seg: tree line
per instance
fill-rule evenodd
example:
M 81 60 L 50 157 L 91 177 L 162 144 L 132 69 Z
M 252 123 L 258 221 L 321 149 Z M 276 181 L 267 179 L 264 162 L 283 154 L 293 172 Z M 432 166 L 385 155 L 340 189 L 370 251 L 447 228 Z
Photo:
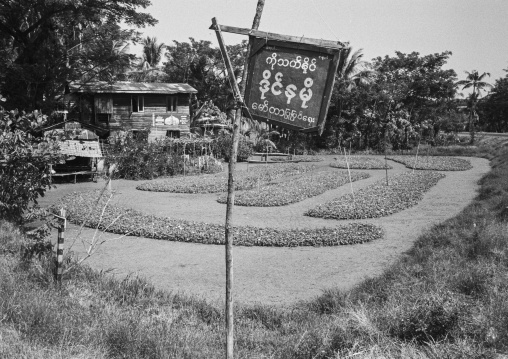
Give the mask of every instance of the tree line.
M 155 24 L 157 20 L 143 11 L 151 2 L 147 0 L 118 0 L 113 2 L 104 0 L 63 1 L 32 0 L 0 1 L 0 100 L 6 109 L 42 110 L 48 112 L 58 107 L 67 84 L 73 81 L 89 82 L 98 80 L 112 82 L 122 80 L 150 82 L 187 82 L 198 90 L 194 106 L 211 101 L 225 113 L 235 106 L 219 49 L 210 42 L 191 38 L 186 42 L 173 41 L 171 45 L 157 42 L 156 38 L 144 37 L 137 29 Z M 360 148 L 384 148 L 403 149 L 409 147 L 414 139 L 425 138 L 432 143 L 441 141 L 443 133 L 466 130 L 474 134 L 478 130 L 503 132 L 508 130 L 508 77 L 498 79 L 493 86 L 484 81 L 490 75 L 473 70 L 460 82 L 454 70 L 444 68 L 452 53 L 448 51 L 425 55 L 397 52 L 392 56 L 378 57 L 366 62 L 361 50 L 354 51 L 350 47 L 342 50 L 330 109 L 324 134 L 319 138 L 303 136 L 320 147 L 334 147 L 347 144 Z M 246 42 L 227 47 L 237 77 L 241 78 Z M 129 44 L 142 44 L 144 50 L 139 58 L 129 53 Z M 458 96 L 463 89 L 471 89 L 472 93 L 463 99 Z M 132 26 L 128 29 L 121 27 L 122 23 Z M 295 133 L 292 138 L 303 137 Z

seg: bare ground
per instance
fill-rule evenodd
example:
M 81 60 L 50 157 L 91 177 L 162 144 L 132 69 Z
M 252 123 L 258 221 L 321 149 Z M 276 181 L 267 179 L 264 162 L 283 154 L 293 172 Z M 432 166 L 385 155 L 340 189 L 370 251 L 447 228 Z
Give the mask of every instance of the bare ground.
M 383 239 L 363 244 L 333 247 L 309 247 L 287 248 L 261 247 L 234 247 L 234 286 L 235 300 L 250 304 L 255 303 L 289 305 L 297 301 L 311 299 L 321 294 L 324 289 L 333 288 L 348 289 L 365 279 L 379 274 L 411 247 L 420 234 L 432 225 L 457 215 L 476 195 L 477 182 L 490 168 L 487 160 L 478 158 L 467 158 L 473 164 L 473 169 L 467 171 L 445 172 L 446 177 L 430 190 L 417 206 L 387 217 L 360 221 L 376 224 L 384 228 L 386 234 Z M 136 237 L 125 237 L 118 239 L 118 235 L 107 233 L 98 233 L 106 242 L 86 263 L 98 269 L 111 269 L 116 276 L 139 275 L 149 279 L 156 287 L 174 292 L 191 294 L 214 302 L 224 300 L 225 266 L 223 246 L 174 242 Z M 118 193 L 116 203 L 148 213 L 210 223 L 225 223 L 225 205 L 217 203 L 215 194 L 200 195 L 163 193 L 139 191 L 134 188 L 141 182 L 129 181 L 115 181 L 112 186 Z M 306 209 L 350 191 L 349 185 L 300 202 L 287 206 L 262 208 L 234 206 L 234 224 L 268 227 L 294 228 L 332 227 L 349 221 L 328 220 L 303 216 Z M 50 191 L 40 203 L 44 205 L 52 203 L 63 194 L 99 187 L 105 183 L 59 184 L 57 189 Z M 67 242 L 78 257 L 83 256 L 86 248 L 77 237 L 78 227 L 71 225 L 66 235 Z M 371 178 L 353 184 L 354 190 L 364 187 L 385 176 L 385 170 L 370 170 Z M 393 169 L 389 171 L 389 175 L 409 170 L 403 166 L 390 160 Z M 327 156 L 325 161 L 318 164 L 321 170 L 331 170 L 328 165 L 334 156 Z M 84 229 L 80 238 L 86 239 L 94 235 L 94 230 Z

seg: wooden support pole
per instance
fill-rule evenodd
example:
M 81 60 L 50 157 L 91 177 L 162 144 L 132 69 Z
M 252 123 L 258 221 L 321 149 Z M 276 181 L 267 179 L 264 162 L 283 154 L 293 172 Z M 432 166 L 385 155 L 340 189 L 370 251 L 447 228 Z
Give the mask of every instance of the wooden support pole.
M 237 102 L 237 107 L 233 127 L 232 144 L 229 161 L 228 190 L 225 227 L 225 243 L 226 249 L 225 253 L 226 271 L 226 359 L 234 359 L 234 327 L 233 304 L 233 248 L 232 225 L 234 202 L 234 177 L 237 158 L 239 138 L 239 133 L 241 122 L 243 99 L 246 80 L 249 69 L 249 57 L 252 47 L 252 42 L 250 37 L 245 58 L 241 85 L 238 86 L 229 57 L 226 50 L 221 31 L 221 29 L 215 17 L 212 22 L 226 66 L 228 74 Z M 256 11 L 252 27 L 253 31 L 258 29 L 265 0 L 258 0 Z
M 387 136 L 385 131 L 384 142 L 384 153 L 385 167 L 386 179 L 386 183 L 387 187 L 389 185 L 388 176 L 388 172 L 387 157 L 386 153 L 387 147 Z
M 414 174 L 415 169 L 417 166 L 419 151 L 420 144 L 421 138 L 421 136 L 420 136 L 417 148 L 416 156 L 412 171 L 412 174 Z
M 56 252 L 57 257 L 56 258 L 55 272 L 54 274 L 56 282 L 61 285 L 63 269 L 63 260 L 64 240 L 66 224 L 66 210 L 62 208 L 59 214 L 59 220 L 60 224 L 58 228 L 58 234 Z

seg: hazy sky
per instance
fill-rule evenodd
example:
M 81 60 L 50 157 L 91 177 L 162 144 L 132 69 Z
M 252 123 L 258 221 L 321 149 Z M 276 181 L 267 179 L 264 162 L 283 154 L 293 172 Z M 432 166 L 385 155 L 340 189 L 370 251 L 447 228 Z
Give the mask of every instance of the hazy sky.
M 508 68 L 508 0 L 300 0 L 266 0 L 259 30 L 291 35 L 346 41 L 355 49 L 362 48 L 366 59 L 388 55 L 393 56 L 396 50 L 407 53 L 416 51 L 423 55 L 449 50 L 453 53 L 446 68 L 454 68 L 460 80 L 465 77 L 464 71 L 476 69 L 480 72 L 491 72 L 490 82 L 506 75 L 503 69 Z M 156 36 L 159 42 L 170 44 L 172 40 L 185 41 L 190 37 L 200 40 L 209 40 L 218 47 L 214 31 L 208 30 L 212 17 L 216 17 L 220 24 L 251 28 L 257 0 L 188 0 L 184 1 L 152 0 L 152 6 L 146 10 L 160 21 L 156 26 L 143 29 L 144 35 Z M 229 35 L 224 38 L 228 44 L 238 43 L 247 37 L 239 35 Z

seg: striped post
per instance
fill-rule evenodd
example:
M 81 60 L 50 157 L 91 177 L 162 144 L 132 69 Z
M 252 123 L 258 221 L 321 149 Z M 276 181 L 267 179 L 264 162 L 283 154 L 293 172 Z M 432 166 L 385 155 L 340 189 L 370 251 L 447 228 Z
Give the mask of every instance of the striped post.
M 61 284 L 63 269 L 63 256 L 64 240 L 64 236 L 66 225 L 66 210 L 62 208 L 59 215 L 60 226 L 58 228 L 58 237 L 56 251 L 57 256 L 56 261 L 55 276 L 55 280 L 60 284 Z

